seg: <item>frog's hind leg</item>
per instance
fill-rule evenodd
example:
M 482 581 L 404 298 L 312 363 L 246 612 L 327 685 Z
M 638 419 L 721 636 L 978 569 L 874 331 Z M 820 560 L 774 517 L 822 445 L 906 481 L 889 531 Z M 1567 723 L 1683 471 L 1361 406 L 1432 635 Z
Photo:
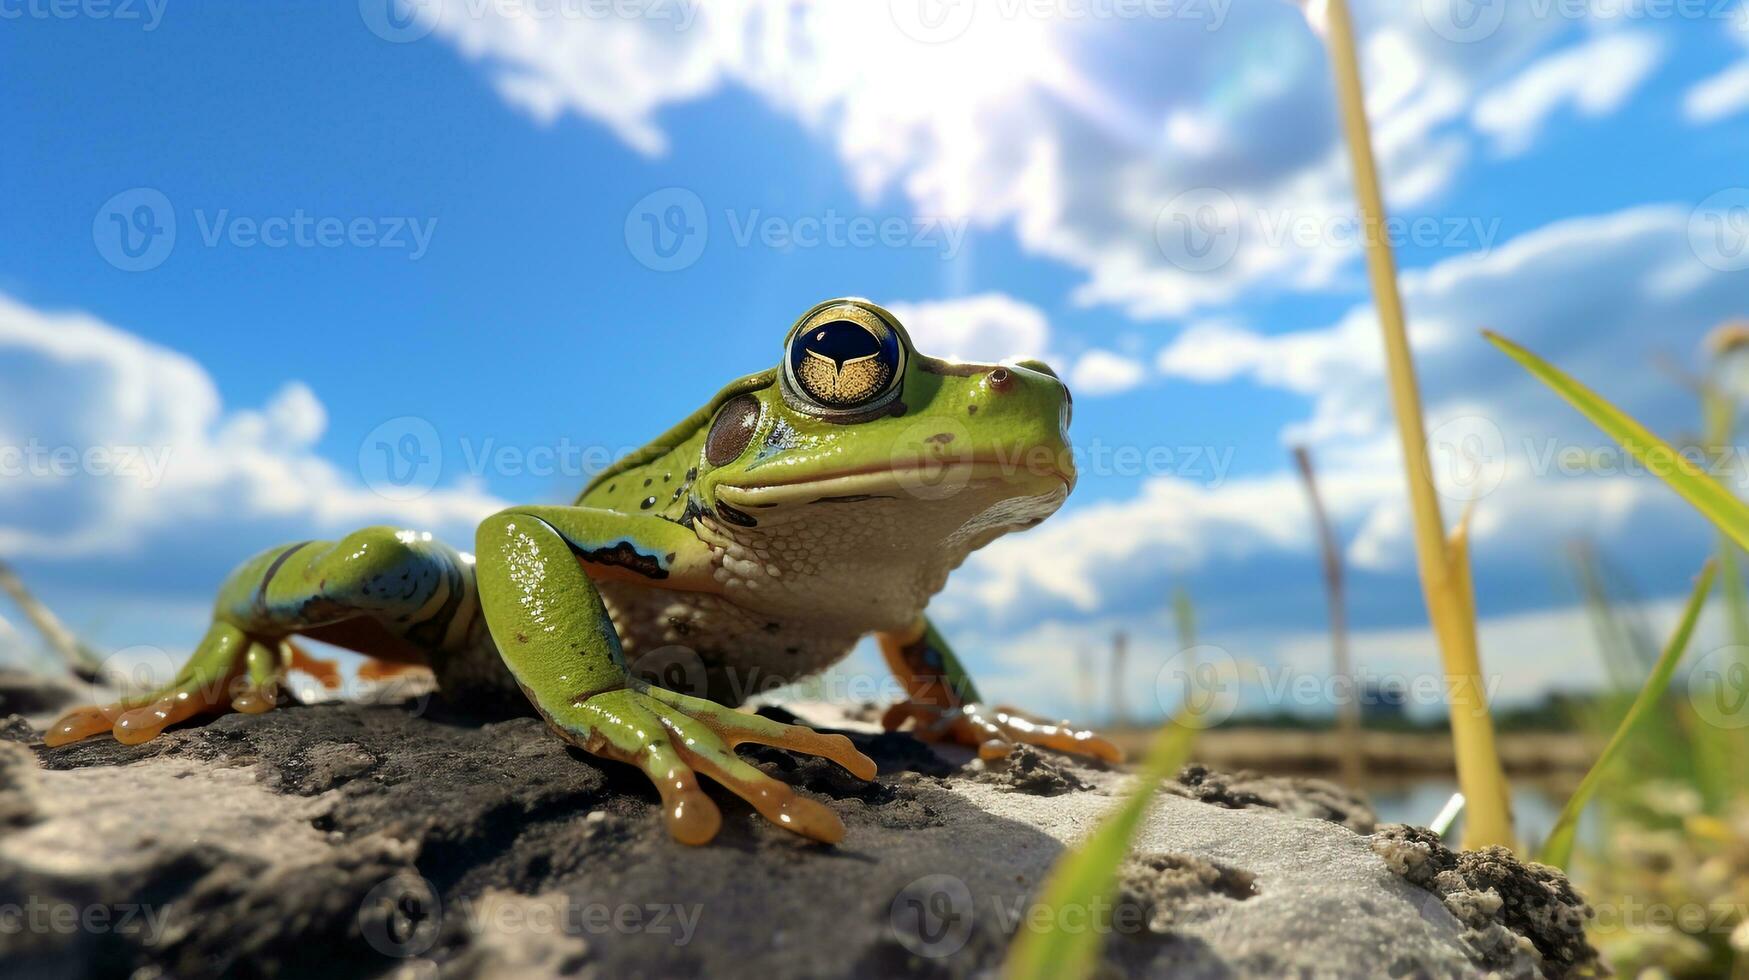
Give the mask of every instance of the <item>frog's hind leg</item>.
M 128 744 L 152 739 L 166 727 L 203 713 L 262 712 L 275 707 L 278 685 L 288 667 L 300 666 L 322 679 L 337 676 L 289 642 L 293 636 L 307 636 L 397 663 L 430 663 L 468 672 L 481 663 L 497 664 L 481 619 L 470 560 L 427 535 L 374 526 L 332 542 L 311 541 L 273 549 L 244 562 L 226 581 L 215 604 L 214 622 L 188 662 L 167 685 L 147 695 L 107 705 L 77 708 L 52 724 L 44 740 L 51 747 L 109 731 Z

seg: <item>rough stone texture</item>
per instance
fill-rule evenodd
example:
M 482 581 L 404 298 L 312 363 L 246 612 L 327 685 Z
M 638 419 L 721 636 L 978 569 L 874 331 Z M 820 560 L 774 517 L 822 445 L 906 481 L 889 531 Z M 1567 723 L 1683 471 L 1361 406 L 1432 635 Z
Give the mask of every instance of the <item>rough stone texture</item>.
M 1059 764 L 1034 747 L 1021 745 L 1005 760 L 989 764 L 976 777 L 982 781 L 1012 791 L 1044 796 L 1055 796 L 1087 788 L 1087 784 L 1076 775 L 1073 766 Z
M 1126 862 L 1121 872 L 1118 902 L 1140 909 L 1149 931 L 1165 934 L 1175 922 L 1192 920 L 1205 913 L 1205 904 L 1247 900 L 1258 894 L 1255 879 L 1250 873 L 1184 854 L 1136 854 Z
M 1217 806 L 1234 809 L 1259 808 L 1277 809 L 1300 816 L 1337 822 L 1360 834 L 1372 833 L 1376 825 L 1376 814 L 1363 797 L 1335 783 L 1315 778 L 1265 776 L 1246 770 L 1225 773 L 1212 771 L 1202 765 L 1184 766 L 1174 781 L 1164 787 L 1167 791 Z
M 1396 873 L 1430 893 L 1466 927 L 1465 941 L 1473 946 L 1476 961 L 1505 976 L 1566 976 L 1597 963 L 1597 953 L 1585 939 L 1584 926 L 1593 913 L 1559 870 L 1545 865 L 1520 862 L 1508 849 L 1497 847 L 1453 853 L 1430 830 L 1389 824 L 1372 837 L 1373 847 Z
M 1429 848 L 1416 868 L 1451 865 L 1468 884 L 1450 908 L 1375 852 L 1375 843 L 1336 823 L 1269 809 L 1234 810 L 1162 794 L 1112 909 L 1035 910 L 1030 898 L 1066 843 L 1084 836 L 1130 784 L 1126 775 L 1041 757 L 1085 787 L 1047 797 L 984 781 L 968 768 L 969 752 L 944 758 L 906 734 L 849 733 L 881 765 L 879 780 L 861 783 L 825 761 L 760 747 L 746 750 L 749 760 L 837 810 L 849 834 L 836 848 L 811 844 L 770 825 L 723 792 L 724 830 L 713 846 L 686 849 L 665 836 L 651 787 L 630 767 L 601 763 L 556 741 L 534 718 L 482 723 L 413 701 L 405 705 L 288 706 L 261 716 L 229 716 L 130 748 L 101 738 L 54 750 L 0 740 L 0 905 L 36 910 L 22 930 L 0 931 L 0 975 L 64 977 L 385 976 L 982 976 L 994 970 L 1016 930 L 1041 916 L 1102 923 L 1109 971 L 1194 977 L 1359 976 L 1479 977 L 1485 965 L 1511 974 L 1586 962 L 1588 948 L 1542 949 L 1523 885 L 1565 883 L 1501 857 L 1452 857 Z M 1483 947 L 1474 936 L 1491 924 L 1523 940 Z M 1504 896 L 1497 917 L 1481 906 L 1487 887 Z M 1422 851 L 1386 850 L 1402 868 Z

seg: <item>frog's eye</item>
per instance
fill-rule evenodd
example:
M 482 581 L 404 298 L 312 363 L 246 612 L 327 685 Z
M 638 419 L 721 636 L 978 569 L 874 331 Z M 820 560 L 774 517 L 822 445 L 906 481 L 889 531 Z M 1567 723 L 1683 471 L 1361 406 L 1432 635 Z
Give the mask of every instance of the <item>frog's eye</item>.
M 896 331 L 863 309 L 828 309 L 798 327 L 792 335 L 786 355 L 785 378 L 790 391 L 801 399 L 805 407 L 819 414 L 853 413 L 875 408 L 895 393 L 903 375 L 904 347 Z
M 739 458 L 751 441 L 760 421 L 761 409 L 759 401 L 751 395 L 741 395 L 725 403 L 718 412 L 708 433 L 705 445 L 705 457 L 707 464 L 713 467 L 723 466 Z

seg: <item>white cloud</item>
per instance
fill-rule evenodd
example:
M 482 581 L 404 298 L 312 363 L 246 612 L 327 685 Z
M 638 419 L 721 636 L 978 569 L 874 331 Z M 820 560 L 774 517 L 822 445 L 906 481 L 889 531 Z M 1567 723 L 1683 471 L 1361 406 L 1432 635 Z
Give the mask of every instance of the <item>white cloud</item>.
M 1683 105 L 1685 117 L 1692 123 L 1701 124 L 1713 122 L 1749 110 L 1749 54 L 1716 74 L 1697 82 L 1685 93 Z M 1749 49 L 1749 21 L 1740 16 L 1731 35 L 1744 48 Z
M 1071 390 L 1095 396 L 1121 393 L 1140 385 L 1149 373 L 1145 365 L 1124 355 L 1101 349 L 1092 349 L 1083 353 L 1071 368 L 1067 377 Z
M 1043 310 L 1005 294 L 992 292 L 954 299 L 922 302 L 897 302 L 886 304 L 906 328 L 918 350 L 927 355 L 955 360 L 991 363 L 1034 356 L 1048 361 L 1053 337 L 1050 324 Z
M 1724 70 L 1694 85 L 1685 93 L 1683 105 L 1685 117 L 1693 123 L 1710 123 L 1749 110 L 1749 58 L 1735 63 Z
M 6 383 L 0 387 L 0 502 L 0 552 L 12 558 L 70 559 L 131 553 L 148 540 L 164 541 L 172 530 L 207 536 L 217 522 L 241 539 L 252 524 L 296 519 L 309 532 L 343 530 L 380 521 L 403 521 L 435 528 L 464 528 L 502 504 L 473 486 L 440 489 L 401 504 L 378 495 L 315 452 L 327 415 L 313 392 L 299 382 L 287 383 L 259 409 L 226 410 L 211 377 L 195 360 L 78 312 L 43 312 L 0 294 L 0 357 Z
M 1587 116 L 1598 117 L 1615 111 L 1649 76 L 1663 58 L 1664 46 L 1659 38 L 1649 33 L 1618 32 L 1605 34 L 1543 58 L 1506 83 L 1482 95 L 1471 115 L 1477 129 L 1493 138 L 1494 151 L 1510 157 L 1527 150 L 1553 115 L 1566 105 Z
M 568 112 L 600 122 L 643 153 L 664 150 L 660 111 L 730 86 L 745 88 L 833 140 L 854 184 L 869 199 L 898 188 L 923 216 L 1011 228 L 1023 247 L 1084 271 L 1078 302 L 1119 304 L 1135 315 L 1177 315 L 1225 301 L 1255 287 L 1309 291 L 1328 287 L 1359 253 L 1344 243 L 1274 241 L 1264 225 L 1287 214 L 1322 227 L 1351 213 L 1349 169 L 1333 116 L 1325 51 L 1294 6 L 1274 2 L 1232 6 L 1217 31 L 1193 16 L 1041 19 L 1025 8 L 991 1 L 953 8 L 970 16 L 930 44 L 915 40 L 894 19 L 905 5 L 787 0 L 728 0 L 696 7 L 697 20 L 682 31 L 666 18 L 539 17 L 517 6 L 445 0 L 436 31 L 482 65 L 503 96 L 545 122 Z M 1486 41 L 1454 45 L 1430 30 L 1421 4 L 1371 0 L 1358 5 L 1379 159 L 1394 208 L 1413 208 L 1445 190 L 1471 153 L 1465 122 L 1479 87 L 1524 66 L 1563 31 L 1561 20 L 1514 8 Z M 1231 197 L 1237 240 L 1231 259 L 1211 266 L 1169 262 L 1155 233 L 1174 219 L 1171 202 L 1206 187 Z M 1602 112 L 1620 99 L 1610 82 L 1594 81 L 1573 94 L 1583 111 Z
M 1668 547 L 1659 560 L 1673 562 L 1683 553 L 1674 543 L 1706 541 L 1705 524 L 1651 476 L 1566 473 L 1551 454 L 1560 447 L 1607 448 L 1607 439 L 1476 335 L 1489 325 L 1555 361 L 1658 429 L 1668 432 L 1690 424 L 1697 410 L 1689 394 L 1651 366 L 1656 353 L 1687 357 L 1710 327 L 1740 310 L 1742 278 L 1705 268 L 1688 250 L 1686 208 L 1654 206 L 1556 223 L 1509 241 L 1490 253 L 1461 256 L 1401 277 L 1447 518 L 1454 522 L 1466 501 L 1476 497 L 1477 582 L 1487 584 L 1557 560 L 1558 548 L 1573 537 L 1609 537 L 1652 526 Z M 948 604 L 962 619 L 1046 617 L 1058 609 L 1096 615 L 1117 596 L 1140 587 L 1161 591 L 1169 580 L 1224 568 L 1263 595 L 1280 586 L 1283 559 L 1310 556 L 1314 547 L 1302 489 L 1288 470 L 1209 483 L 1178 474 L 1153 476 L 1131 499 L 1073 507 L 1032 532 L 1003 539 L 975 555 L 949 587 Z M 1360 571 L 1407 573 L 1414 567 L 1402 470 L 1382 369 L 1377 321 L 1370 306 L 1362 305 L 1322 329 L 1267 335 L 1229 324 L 1205 323 L 1187 330 L 1161 353 L 1157 365 L 1168 375 L 1206 383 L 1242 378 L 1310 398 L 1310 415 L 1284 429 L 1283 440 L 1313 447 L 1326 502 L 1345 535 L 1349 561 Z M 1484 434 L 1482 479 L 1466 471 L 1463 457 L 1445 452 L 1472 432 Z M 1682 290 L 1669 287 L 1672 263 L 1699 267 Z

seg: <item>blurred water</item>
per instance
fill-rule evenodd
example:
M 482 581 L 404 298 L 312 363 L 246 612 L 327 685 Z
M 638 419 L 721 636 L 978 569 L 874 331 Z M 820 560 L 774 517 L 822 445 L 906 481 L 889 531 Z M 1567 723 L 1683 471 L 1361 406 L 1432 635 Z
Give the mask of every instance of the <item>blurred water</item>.
M 1433 820 L 1457 788 L 1454 780 L 1431 778 L 1406 782 L 1369 785 L 1366 790 L 1382 823 L 1407 823 L 1423 827 Z M 1513 784 L 1511 794 L 1516 827 L 1520 840 L 1534 846 L 1544 840 L 1552 829 L 1566 798 L 1564 791 L 1537 783 L 1521 781 Z M 1595 821 L 1582 817 L 1579 836 L 1586 838 Z M 1460 817 L 1453 829 L 1460 831 L 1464 820 Z

